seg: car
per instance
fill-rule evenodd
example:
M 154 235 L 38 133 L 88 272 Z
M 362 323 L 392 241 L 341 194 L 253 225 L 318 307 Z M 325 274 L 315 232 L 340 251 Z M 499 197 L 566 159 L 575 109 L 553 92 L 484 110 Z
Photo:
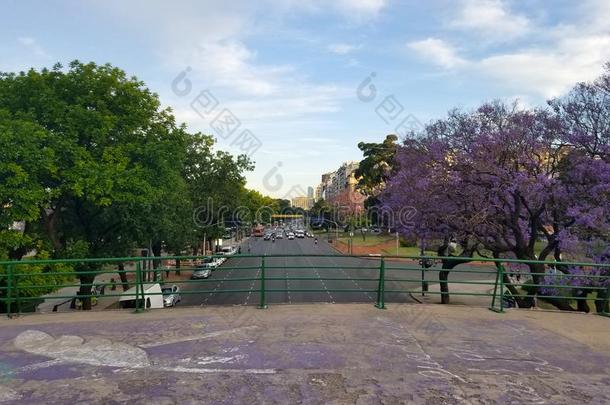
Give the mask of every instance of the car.
M 280 233 L 277 233 L 276 238 L 279 239 L 283 239 L 283 235 L 282 232 L 278 232 Z
M 312 233 L 308 231 L 304 234 L 309 238 L 313 238 L 314 237 L 313 233 Z
M 212 269 L 208 267 L 197 267 L 193 272 L 191 276 L 191 280 L 203 279 L 207 279 L 211 275 L 212 271 Z
M 226 246 L 228 247 L 223 247 L 219 253 L 219 254 L 226 255 L 232 255 L 236 253 L 237 251 L 237 249 L 233 246 Z
M 267 241 L 271 239 L 271 234 L 268 233 L 264 235 L 263 239 Z
M 290 232 L 287 235 L 287 239 L 290 240 L 294 240 L 295 238 L 295 237 L 294 233 Z
M 218 258 L 207 257 L 202 260 L 202 261 L 198 268 L 204 268 L 208 269 L 213 270 L 222 263 Z
M 170 287 L 162 287 L 161 290 L 163 298 L 163 303 L 164 307 L 172 307 L 176 305 L 181 299 L 179 292 L 181 291 L 177 285 L 174 285 Z

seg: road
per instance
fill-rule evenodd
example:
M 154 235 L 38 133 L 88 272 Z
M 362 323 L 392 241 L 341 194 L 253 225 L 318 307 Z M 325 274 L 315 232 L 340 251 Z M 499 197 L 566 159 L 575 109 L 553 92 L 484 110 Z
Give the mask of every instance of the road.
M 265 257 L 266 298 L 267 304 L 284 303 L 325 302 L 330 303 L 364 302 L 371 303 L 376 302 L 380 262 L 380 258 L 355 258 L 342 256 L 332 257 L 300 257 Z M 258 280 L 243 280 L 249 278 L 260 278 L 261 257 L 242 256 L 229 258 L 224 264 L 214 271 L 209 279 L 194 283 L 183 284 L 181 288 L 183 292 L 180 306 L 217 305 L 258 305 L 260 298 L 259 292 L 260 284 Z M 252 255 L 337 255 L 336 251 L 322 238 L 315 244 L 313 238 L 293 239 L 278 239 L 274 242 L 266 241 L 261 238 L 252 238 L 242 243 L 242 253 L 246 254 L 249 242 Z M 422 275 L 418 272 L 394 270 L 393 267 L 405 266 L 406 263 L 386 260 L 386 279 L 418 279 Z M 386 281 L 385 290 L 413 290 L 422 286 L 419 282 Z M 487 274 L 453 273 L 451 280 L 493 280 L 493 276 Z M 413 298 L 407 293 L 385 293 L 385 302 L 410 302 Z M 425 276 L 430 281 L 438 280 L 438 273 L 430 269 Z M 297 278 L 310 278 L 313 280 L 301 280 Z

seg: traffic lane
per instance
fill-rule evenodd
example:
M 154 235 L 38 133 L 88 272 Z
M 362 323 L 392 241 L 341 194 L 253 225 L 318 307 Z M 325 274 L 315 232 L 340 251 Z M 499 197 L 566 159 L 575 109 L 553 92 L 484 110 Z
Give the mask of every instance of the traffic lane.
M 191 293 L 182 295 L 182 305 L 188 305 L 195 306 L 204 305 L 241 304 L 254 302 L 258 302 L 258 283 L 254 281 L 239 280 L 231 281 L 235 279 L 250 278 L 258 278 L 260 274 L 260 258 L 252 257 L 230 257 L 220 266 L 214 270 L 209 278 L 200 282 L 184 284 L 183 291 Z M 228 293 L 220 291 L 229 289 L 234 290 L 247 290 L 243 292 L 232 292 Z M 242 252 L 247 252 L 247 242 L 242 245 Z M 255 243 L 251 243 L 253 255 L 255 251 Z M 242 269 L 238 267 L 248 267 Z M 261 254 L 266 253 L 262 250 Z
M 406 261 L 402 259 L 385 259 L 385 290 L 405 292 L 389 292 L 384 295 L 385 300 L 389 302 L 414 302 L 408 291 L 416 291 L 421 288 L 422 273 L 418 261 Z M 449 282 L 454 281 L 482 281 L 489 282 L 491 287 L 495 281 L 495 266 L 464 263 L 458 266 L 454 272 L 450 273 Z M 377 290 L 381 258 L 372 257 L 364 257 L 339 260 L 346 267 L 348 262 L 350 266 L 361 267 L 354 271 L 354 278 L 370 278 L 375 280 L 359 283 L 367 285 L 369 290 Z M 439 268 L 441 264 L 437 265 L 424 271 L 424 279 L 430 283 L 438 283 Z M 326 238 L 321 238 L 320 246 L 324 251 L 318 254 L 337 254 L 336 250 L 326 242 Z M 449 289 L 458 292 L 462 284 L 455 284 Z M 407 279 L 415 281 L 393 281 L 397 279 Z M 336 258 L 330 258 L 337 262 Z M 376 293 L 372 294 L 376 299 Z
M 378 268 L 372 260 L 342 256 L 334 257 L 338 253 L 325 239 L 321 239 L 316 246 L 314 243 L 314 253 L 333 255 L 333 257 L 319 258 L 312 258 L 312 260 L 320 261 L 324 260 L 324 266 L 332 266 L 332 269 L 320 269 L 319 271 L 324 277 L 341 278 L 346 280 L 327 280 L 330 289 L 355 290 L 347 292 L 335 292 L 336 302 L 374 302 L 376 296 L 372 291 L 376 290 L 378 282 Z
M 269 292 L 268 297 L 268 303 L 316 302 L 334 302 L 328 291 L 324 281 L 320 279 L 319 272 L 308 257 L 294 256 L 292 257 L 270 257 L 265 259 L 273 265 L 269 267 L 279 267 L 268 269 L 265 276 L 283 278 L 283 280 L 270 280 L 265 285 L 270 289 L 286 289 L 286 292 Z M 272 246 L 270 254 L 291 255 L 316 254 L 311 248 L 304 244 L 305 239 L 296 238 L 292 240 L 285 238 L 266 242 Z M 311 280 L 287 280 L 294 277 L 299 278 L 308 278 Z M 317 291 L 301 291 L 303 290 L 319 290 Z
M 374 257 L 356 257 L 344 256 L 342 257 L 332 257 L 328 258 L 340 271 L 346 277 L 351 288 L 356 288 L 362 292 L 356 301 L 367 302 L 375 302 L 377 299 L 377 290 L 379 286 L 379 270 L 381 263 L 381 259 Z M 331 244 L 327 243 L 325 237 L 320 243 L 321 254 L 328 254 L 337 255 L 338 253 Z M 411 296 L 407 293 L 392 293 L 391 297 L 394 302 L 413 302 Z M 395 290 L 404 289 L 398 282 L 386 282 L 386 288 Z M 347 292 L 348 296 L 341 302 L 353 302 L 354 296 Z M 391 294 L 386 294 L 387 298 Z
M 242 252 L 247 252 L 248 243 L 251 248 L 251 254 L 282 255 L 332 255 L 337 257 L 266 257 L 266 277 L 276 278 L 279 280 L 266 280 L 266 289 L 284 291 L 268 292 L 267 303 L 318 302 L 371 302 L 377 299 L 376 292 L 378 285 L 380 258 L 354 258 L 347 256 L 341 256 L 322 237 L 316 245 L 312 238 L 296 239 L 278 239 L 274 242 L 265 241 L 261 238 L 252 238 L 242 245 Z M 183 296 L 183 305 L 242 304 L 250 305 L 259 303 L 259 294 L 260 258 L 233 257 L 211 274 L 215 281 L 187 285 L 184 290 L 207 290 L 199 294 L 188 294 Z M 413 291 L 421 287 L 421 282 L 417 281 L 409 282 L 395 281 L 391 279 L 409 279 L 418 280 L 422 275 L 418 269 L 409 271 L 392 269 L 394 267 L 417 267 L 417 263 L 386 259 L 386 290 L 403 291 L 386 293 L 385 298 L 387 302 L 410 302 L 412 297 L 405 291 Z M 478 280 L 485 279 L 493 282 L 496 277 L 492 274 L 483 274 L 491 269 L 477 266 L 470 266 L 474 273 L 453 272 L 449 280 Z M 438 282 L 438 270 L 428 269 L 425 275 L 427 281 Z M 221 293 L 223 289 L 247 290 L 247 292 Z M 305 277 L 313 280 L 289 280 L 290 277 Z M 238 278 L 253 278 L 257 280 L 230 281 Z M 234 269 L 230 267 L 255 267 L 255 269 Z M 331 291 L 340 289 L 359 291 L 342 292 Z M 345 280 L 323 280 L 326 278 L 345 278 Z M 297 291 L 313 289 L 321 290 L 317 292 Z M 467 267 L 461 264 L 458 269 Z

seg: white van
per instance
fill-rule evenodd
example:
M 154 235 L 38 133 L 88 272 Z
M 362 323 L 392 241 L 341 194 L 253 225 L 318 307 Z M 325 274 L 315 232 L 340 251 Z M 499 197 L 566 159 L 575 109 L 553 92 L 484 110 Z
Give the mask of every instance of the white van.
M 156 283 L 152 284 L 143 284 L 144 296 L 144 303 L 141 307 L 148 309 L 151 308 L 164 308 L 164 301 L 160 284 Z M 136 287 L 132 287 L 121 295 L 119 299 L 119 308 L 136 308 Z M 138 299 L 143 299 L 138 291 Z

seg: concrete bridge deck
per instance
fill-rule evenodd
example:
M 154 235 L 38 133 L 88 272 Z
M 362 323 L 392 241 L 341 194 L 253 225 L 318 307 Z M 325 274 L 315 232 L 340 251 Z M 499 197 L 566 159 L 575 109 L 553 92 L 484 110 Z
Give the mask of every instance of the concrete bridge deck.
M 497 314 L 484 309 L 435 305 L 397 304 L 381 311 L 368 304 L 313 304 L 308 305 L 275 305 L 266 310 L 242 306 L 221 306 L 202 308 L 177 308 L 143 313 L 111 312 L 34 315 L 0 320 L 0 403 L 142 403 L 217 403 L 396 404 L 405 403 L 428 404 L 532 404 L 610 403 L 610 319 L 601 316 L 523 310 Z

